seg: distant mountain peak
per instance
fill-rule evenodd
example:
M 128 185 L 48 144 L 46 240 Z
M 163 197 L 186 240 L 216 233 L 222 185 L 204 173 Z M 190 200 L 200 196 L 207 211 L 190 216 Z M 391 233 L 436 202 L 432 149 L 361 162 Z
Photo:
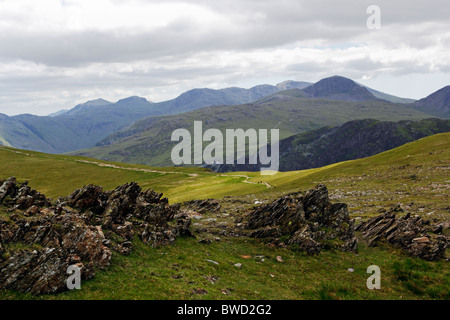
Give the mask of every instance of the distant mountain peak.
M 293 89 L 303 89 L 313 84 L 309 82 L 300 81 L 288 80 L 282 82 L 277 84 L 276 86 L 279 90 L 283 91 Z
M 312 85 L 308 87 L 303 90 L 309 97 L 316 98 L 321 98 L 341 100 L 348 101 L 370 101 L 379 100 L 365 88 L 359 85 L 352 80 L 341 76 L 335 76 L 325 78 Z
M 97 99 L 88 101 L 85 103 L 84 103 L 80 105 L 89 106 L 101 106 L 110 104 L 112 103 L 108 101 L 101 98 L 99 98 Z
M 421 111 L 437 116 L 448 118 L 450 118 L 450 84 L 444 87 L 424 98 L 417 101 L 413 104 L 413 107 Z
M 99 98 L 100 99 L 90 100 L 84 103 L 78 105 L 66 112 L 62 113 L 61 113 L 57 116 L 68 115 L 73 115 L 79 112 L 87 110 L 91 108 L 99 107 L 108 105 L 112 104 L 112 103 L 106 100 Z
M 150 101 L 149 101 L 145 98 L 137 96 L 131 96 L 126 98 L 125 98 L 118 101 L 118 103 L 123 102 L 139 102 L 154 103 Z

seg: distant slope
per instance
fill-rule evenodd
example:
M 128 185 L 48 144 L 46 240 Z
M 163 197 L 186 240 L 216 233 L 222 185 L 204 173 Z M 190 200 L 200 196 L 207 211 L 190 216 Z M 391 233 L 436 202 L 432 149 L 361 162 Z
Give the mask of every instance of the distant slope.
M 434 115 L 440 117 L 446 118 L 450 118 L 450 85 L 449 85 L 433 93 L 425 98 L 419 100 L 412 104 L 412 107 L 420 111 Z
M 286 171 L 301 170 L 320 167 L 344 161 L 368 157 L 400 146 L 427 136 L 450 131 L 450 120 L 436 119 L 427 119 L 419 121 L 403 121 L 395 122 L 367 119 L 351 121 L 334 128 L 326 127 L 292 136 L 280 141 L 280 171 Z M 217 172 L 244 171 L 260 171 L 259 165 L 224 165 L 209 166 Z
M 374 89 L 370 88 L 366 86 L 362 86 L 364 87 L 373 95 L 377 98 L 390 102 L 395 103 L 399 103 L 406 104 L 415 102 L 415 100 L 414 99 L 404 98 L 399 97 L 381 92 Z
M 21 148 L 31 150 L 42 150 L 49 153 L 53 153 L 72 150 L 76 149 L 84 145 L 77 134 L 60 122 L 51 117 L 41 117 L 30 115 L 22 115 L 14 117 L 9 117 L 5 115 L 0 115 L 0 138 L 1 144 L 8 146 L 21 146 Z
M 192 129 L 194 121 L 203 121 L 204 130 L 211 128 L 216 128 L 221 130 L 237 128 L 271 129 L 277 127 L 280 131 L 280 137 L 285 138 L 298 133 L 327 126 L 336 126 L 352 120 L 370 118 L 382 120 L 417 120 L 428 118 L 430 116 L 399 104 L 394 104 L 379 100 L 367 102 L 326 100 L 314 98 L 304 98 L 304 91 L 293 89 L 271 95 L 255 103 L 236 106 L 222 106 L 205 108 L 178 115 L 159 117 L 152 117 L 138 121 L 128 129 L 115 133 L 100 143 L 98 147 L 87 150 L 81 150 L 70 154 L 83 155 L 96 158 L 123 162 L 144 164 L 156 166 L 170 166 L 172 163 L 170 158 L 171 150 L 176 144 L 170 140 L 173 131 L 180 128 Z

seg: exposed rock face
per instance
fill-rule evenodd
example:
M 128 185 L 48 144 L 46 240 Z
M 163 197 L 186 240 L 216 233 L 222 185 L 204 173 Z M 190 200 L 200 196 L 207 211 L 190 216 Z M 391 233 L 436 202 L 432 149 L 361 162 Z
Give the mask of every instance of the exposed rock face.
M 173 228 L 168 225 L 169 221 L 173 220 L 175 215 L 179 210 L 179 205 L 169 206 L 167 198 L 162 198 L 162 194 L 157 193 L 152 190 L 142 191 L 137 183 L 133 182 L 118 187 L 112 191 L 104 192 L 101 187 L 97 186 L 89 185 L 82 188 L 69 195 L 66 202 L 60 198 L 60 204 L 70 206 L 79 209 L 90 223 L 103 226 L 101 227 L 108 232 L 112 232 L 123 239 L 123 243 L 116 246 L 117 251 L 126 253 L 131 251 L 131 243 L 129 243 L 136 231 L 143 242 L 156 246 L 164 245 L 173 243 L 178 236 L 186 233 L 182 225 Z M 125 244 L 125 248 L 121 247 Z
M 93 226 L 88 226 L 80 216 L 73 212 L 69 212 L 58 216 L 54 210 L 48 208 L 46 214 L 32 219 L 23 218 L 18 215 L 13 215 L 10 221 L 0 220 L 0 243 L 7 245 L 18 243 L 30 247 L 32 250 L 21 250 L 13 251 L 11 255 L 0 257 L 0 288 L 5 288 L 37 294 L 52 293 L 60 292 L 65 289 L 66 270 L 69 265 L 78 264 L 83 271 L 85 280 L 91 278 L 95 275 L 93 267 L 103 268 L 109 265 L 112 251 L 103 244 L 104 238 L 101 230 Z M 33 245 L 43 249 L 33 249 Z
M 253 230 L 250 234 L 251 237 L 263 237 L 278 238 L 282 236 L 289 236 L 288 244 L 297 244 L 299 248 L 304 250 L 311 254 L 318 253 L 324 248 L 333 248 L 346 251 L 357 251 L 357 241 L 354 235 L 354 225 L 349 216 L 347 205 L 342 203 L 334 204 L 330 204 L 328 196 L 328 191 L 325 185 L 320 184 L 316 188 L 305 193 L 305 195 L 298 193 L 291 194 L 281 198 L 268 205 L 263 205 L 248 214 L 244 219 L 246 222 L 245 228 Z
M 12 210 L 17 209 L 26 210 L 34 205 L 39 206 L 49 206 L 50 202 L 46 199 L 45 195 L 42 194 L 28 187 L 28 181 L 19 186 L 17 186 L 15 177 L 11 177 L 3 183 L 0 187 L 0 204 L 2 204 L 9 195 L 10 200 L 8 198 L 6 205 L 12 207 Z
M 187 207 L 186 208 L 197 212 L 201 214 L 208 212 L 212 213 L 217 212 L 221 209 L 221 205 L 220 205 L 219 201 L 212 199 L 207 199 L 205 200 L 194 200 L 183 203 L 183 205 Z
M 14 212 L 8 219 L 0 218 L 0 289 L 10 289 L 37 294 L 55 293 L 66 290 L 67 268 L 72 265 L 77 265 L 81 270 L 82 279 L 86 280 L 95 276 L 95 268 L 104 268 L 110 264 L 112 250 L 124 255 L 130 254 L 132 250 L 131 241 L 136 234 L 147 244 L 157 246 L 171 244 L 180 236 L 190 236 L 190 220 L 179 214 L 174 227 L 168 224 L 180 210 L 178 205 L 170 206 L 167 199 L 151 190 L 144 191 L 135 183 L 124 184 L 111 191 L 104 191 L 100 186 L 88 185 L 74 192 L 66 198 L 59 198 L 52 208 L 45 196 L 30 188 L 25 184 L 18 186 L 15 178 L 10 178 L 0 186 L 0 200 Z
M 400 248 L 413 257 L 419 257 L 426 260 L 438 260 L 445 257 L 445 252 L 448 242 L 446 235 L 432 235 L 429 231 L 442 232 L 445 226 L 448 228 L 448 224 L 442 223 L 435 227 L 431 228 L 428 223 L 419 216 L 411 216 L 409 213 L 400 218 L 395 217 L 398 210 L 394 209 L 390 211 L 361 223 L 356 228 L 357 231 L 361 231 L 363 238 L 367 241 L 370 246 L 376 246 L 378 242 L 386 242 Z

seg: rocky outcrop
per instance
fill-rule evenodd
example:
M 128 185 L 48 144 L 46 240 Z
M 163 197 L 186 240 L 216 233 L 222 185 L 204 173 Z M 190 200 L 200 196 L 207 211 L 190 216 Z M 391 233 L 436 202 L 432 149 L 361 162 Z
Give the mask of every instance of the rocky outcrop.
M 446 235 L 431 233 L 442 233 L 445 227 L 448 227 L 448 223 L 442 223 L 431 228 L 429 221 L 425 221 L 419 216 L 412 216 L 409 213 L 397 219 L 397 213 L 402 211 L 398 208 L 395 208 L 390 211 L 361 223 L 356 228 L 357 231 L 361 231 L 364 239 L 368 242 L 369 246 L 375 246 L 381 242 L 385 242 L 400 248 L 411 256 L 420 258 L 431 261 L 445 258 L 445 252 L 448 242 Z
M 221 208 L 219 201 L 212 199 L 207 199 L 205 200 L 195 200 L 184 202 L 182 205 L 186 207 L 186 209 L 192 210 L 196 212 L 201 214 L 208 213 L 213 213 L 218 212 Z
M 49 207 L 50 203 L 44 195 L 29 187 L 27 182 L 25 182 L 19 186 L 17 186 L 16 179 L 15 177 L 11 177 L 3 183 L 0 187 L 0 204 L 4 203 L 8 206 L 12 208 L 11 210 L 19 209 L 22 210 L 26 210 L 34 205 L 43 207 L 44 206 Z
M 260 206 L 251 212 L 244 218 L 245 228 L 251 230 L 250 237 L 268 237 L 278 241 L 282 237 L 287 238 L 286 243 L 297 245 L 300 249 L 312 254 L 318 253 L 323 249 L 335 249 L 347 251 L 357 251 L 357 241 L 354 235 L 354 223 L 349 216 L 347 205 L 342 203 L 332 204 L 329 202 L 328 191 L 325 185 L 319 184 L 316 188 L 305 193 L 294 193 L 278 199 L 267 205 Z
M 0 242 L 7 247 L 19 243 L 22 249 L 9 251 L 5 256 L 4 252 L 0 258 L 0 288 L 12 289 L 35 294 L 54 293 L 59 292 L 65 289 L 66 271 L 69 265 L 77 264 L 81 268 L 84 279 L 90 279 L 95 275 L 94 268 L 104 268 L 110 264 L 111 250 L 103 244 L 105 239 L 101 229 L 87 225 L 83 219 L 74 212 L 67 212 L 58 215 L 55 208 L 44 210 L 39 216 L 31 219 L 14 214 L 10 220 L 0 220 Z
M 118 187 L 111 191 L 103 191 L 100 186 L 89 185 L 75 191 L 65 199 L 59 199 L 59 204 L 77 208 L 91 224 L 101 225 L 105 232 L 111 232 L 118 236 L 121 243 L 115 245 L 117 251 L 125 253 L 130 252 L 131 245 L 130 241 L 137 232 L 142 241 L 153 246 L 167 245 L 173 243 L 177 237 L 186 233 L 185 228 L 183 224 L 178 224 L 174 227 L 169 226 L 169 222 L 172 221 L 179 210 L 179 205 L 169 205 L 167 198 L 162 198 L 162 194 L 154 192 L 153 190 L 142 191 L 137 183 L 133 182 Z
M 169 205 L 168 200 L 152 190 L 143 191 L 135 182 L 120 186 L 111 191 L 103 191 L 101 186 L 89 185 L 77 190 L 65 198 L 59 198 L 52 207 L 45 196 L 30 188 L 26 184 L 18 185 L 15 178 L 10 178 L 0 186 L 0 200 L 13 212 L 8 219 L 0 217 L 0 289 L 9 289 L 36 294 L 55 293 L 66 290 L 67 268 L 72 265 L 78 266 L 81 270 L 82 279 L 86 280 L 94 277 L 96 268 L 103 269 L 110 264 L 112 250 L 127 256 L 132 250 L 132 240 L 136 234 L 144 243 L 154 246 L 171 244 L 180 236 L 192 236 L 189 230 L 190 220 L 179 212 L 179 205 Z M 177 214 L 176 223 L 170 223 Z

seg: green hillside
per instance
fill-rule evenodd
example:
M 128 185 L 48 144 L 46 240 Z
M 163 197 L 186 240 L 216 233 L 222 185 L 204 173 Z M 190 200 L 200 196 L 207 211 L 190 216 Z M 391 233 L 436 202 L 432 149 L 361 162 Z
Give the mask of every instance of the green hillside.
M 445 299 L 450 298 L 448 261 L 429 262 L 409 257 L 390 246 L 369 247 L 359 238 L 359 253 L 326 251 L 314 256 L 284 248 L 269 247 L 262 240 L 218 236 L 211 244 L 201 244 L 198 239 L 189 238 L 179 239 L 174 245 L 156 249 L 146 246 L 136 239 L 133 252 L 129 257 L 113 254 L 112 265 L 104 271 L 98 271 L 95 278 L 82 284 L 82 289 L 57 295 L 36 296 L 0 290 L 0 299 Z M 255 200 L 266 201 L 290 192 L 307 189 L 321 182 L 328 186 L 332 200 L 348 203 L 351 216 L 355 218 L 377 215 L 379 211 L 400 204 L 406 211 L 439 221 L 449 220 L 448 201 L 448 169 L 450 165 L 450 132 L 422 139 L 372 157 L 335 164 L 322 168 L 264 176 L 254 173 L 218 174 L 195 168 L 154 168 L 101 161 L 86 158 L 44 154 L 0 147 L 0 180 L 13 175 L 20 181 L 29 180 L 32 187 L 53 197 L 64 195 L 85 184 L 94 183 L 109 189 L 126 182 L 137 181 L 144 188 L 148 187 L 165 193 L 173 203 L 197 198 L 218 198 L 223 209 L 217 214 L 205 213 L 205 218 L 216 219 L 222 223 L 233 223 L 226 215 L 238 216 L 253 206 Z M 366 267 L 371 264 L 380 265 L 382 272 L 382 289 L 373 291 L 366 288 Z M 265 262 L 258 261 L 257 256 L 265 256 Z M 242 263 L 241 268 L 234 267 L 235 263 Z M 278 256 L 282 257 L 283 262 L 276 261 Z M 207 260 L 217 261 L 217 265 Z
M 355 189 L 362 191 L 366 188 L 390 189 L 386 192 L 386 202 L 395 201 L 393 195 L 389 195 L 389 190 L 408 188 L 409 198 L 417 198 L 429 197 L 439 202 L 439 198 L 431 194 L 419 192 L 426 184 L 429 189 L 432 184 L 442 191 L 448 177 L 447 172 L 450 159 L 450 133 L 443 133 L 422 139 L 371 157 L 339 163 L 320 168 L 300 171 L 280 172 L 272 176 L 261 176 L 259 172 L 237 172 L 220 174 L 201 168 L 153 168 L 142 165 L 136 165 L 103 161 L 89 158 L 47 154 L 18 150 L 7 147 L 0 147 L 0 175 L 4 178 L 15 175 L 18 180 L 29 180 L 32 187 L 54 198 L 66 195 L 75 189 L 90 183 L 102 185 L 106 190 L 129 181 L 136 181 L 144 188 L 148 187 L 164 193 L 172 202 L 211 198 L 218 198 L 228 195 L 240 196 L 250 194 L 268 198 L 272 198 L 286 191 L 307 189 L 319 182 L 326 182 L 331 191 L 335 190 L 340 191 Z M 347 194 L 344 199 L 355 199 Z M 272 187 L 269 188 L 260 181 L 268 183 Z M 444 208 L 437 208 L 438 211 L 445 212 Z M 417 174 L 419 170 L 424 174 Z M 416 178 L 409 177 L 415 174 Z M 419 189 L 413 193 L 414 188 Z M 444 196 L 442 202 L 447 200 Z

